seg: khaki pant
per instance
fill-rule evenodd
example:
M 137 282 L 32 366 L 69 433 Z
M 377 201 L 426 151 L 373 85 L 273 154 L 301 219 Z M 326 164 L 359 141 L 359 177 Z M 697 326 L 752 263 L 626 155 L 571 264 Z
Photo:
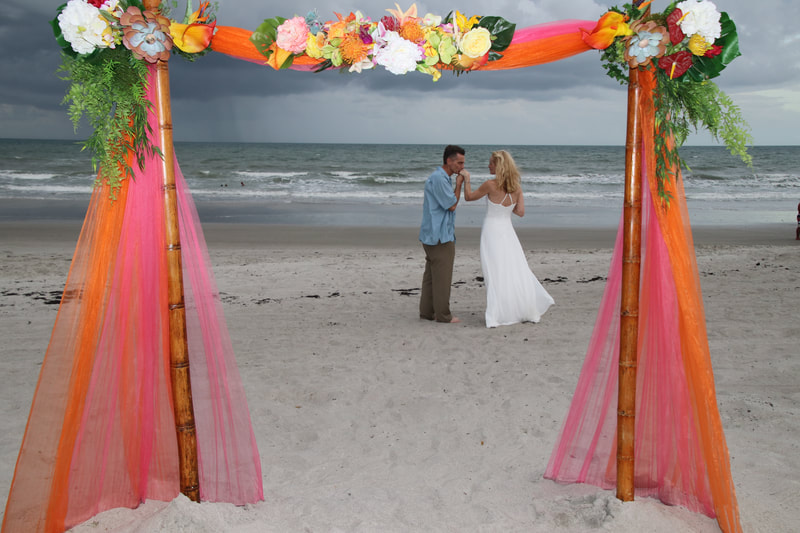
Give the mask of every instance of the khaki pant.
M 422 284 L 420 303 L 420 318 L 441 322 L 450 322 L 453 317 L 450 311 L 449 304 L 455 253 L 455 241 L 433 245 L 422 244 L 426 255 L 425 267 Z

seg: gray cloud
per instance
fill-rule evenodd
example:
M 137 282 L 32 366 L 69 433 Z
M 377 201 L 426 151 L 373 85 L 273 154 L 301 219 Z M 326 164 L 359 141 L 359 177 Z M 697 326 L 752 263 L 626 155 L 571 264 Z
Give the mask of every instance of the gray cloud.
M 469 143 L 580 144 L 622 144 L 624 133 L 625 89 L 605 75 L 596 52 L 589 52 L 559 62 L 513 71 L 471 73 L 457 78 L 447 72 L 434 84 L 429 76 L 415 73 L 399 77 L 381 69 L 359 74 L 279 71 L 211 52 L 191 64 L 176 57 L 170 62 L 171 90 L 177 140 L 361 142 L 437 142 L 454 127 L 469 131 Z M 715 82 L 735 100 L 752 126 L 756 144 L 800 144 L 800 133 L 796 127 L 800 114 L 800 60 L 795 52 L 800 40 L 800 6 L 788 0 L 763 3 L 731 0 L 717 4 L 737 22 L 743 54 Z M 0 89 L 1 137 L 75 138 L 61 102 L 68 85 L 55 75 L 61 57 L 49 25 L 59 3 L 42 0 L 5 0 L 0 26 L 0 47 L 21 52 L 0 56 L 0 69 L 4 74 Z M 430 11 L 444 16 L 453 6 L 466 13 L 497 14 L 517 23 L 519 27 L 571 18 L 594 20 L 608 8 L 590 0 L 566 2 L 559 0 L 496 0 L 490 4 L 469 0 L 457 3 L 417 2 L 421 14 Z M 324 20 L 359 8 L 374 19 L 381 17 L 395 2 L 324 2 L 287 4 L 271 0 L 221 0 L 217 23 L 254 30 L 263 18 L 301 14 L 315 7 Z M 703 144 L 709 141 L 701 135 L 694 140 Z

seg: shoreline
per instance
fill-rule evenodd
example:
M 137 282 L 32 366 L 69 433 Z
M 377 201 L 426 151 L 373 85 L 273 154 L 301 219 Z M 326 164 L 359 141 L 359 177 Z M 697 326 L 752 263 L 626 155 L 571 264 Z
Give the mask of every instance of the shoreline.
M 353 201 L 283 202 L 272 199 L 231 201 L 194 198 L 201 224 L 230 224 L 268 226 L 391 228 L 418 228 L 421 217 L 421 203 L 373 203 Z M 689 200 L 689 211 L 693 228 L 726 229 L 739 231 L 752 228 L 762 232 L 770 226 L 779 233 L 782 227 L 791 232 L 795 227 L 794 203 L 789 211 L 776 204 L 755 203 L 746 205 L 706 202 L 693 202 Z M 520 231 L 528 229 L 539 231 L 554 229 L 595 230 L 616 230 L 622 214 L 622 205 L 538 205 L 535 198 L 527 201 L 526 217 L 513 217 L 513 224 Z M 68 199 L 0 198 L 0 223 L 32 221 L 82 222 L 91 198 Z M 455 223 L 457 229 L 481 228 L 485 212 L 485 203 L 480 200 L 473 202 L 460 202 Z
M 317 247 L 388 248 L 418 247 L 418 227 L 323 226 L 226 222 L 203 222 L 202 228 L 209 249 L 233 249 L 246 246 L 258 249 L 280 247 Z M 516 231 L 524 247 L 531 250 L 568 250 L 613 249 L 617 230 L 613 227 L 591 228 L 565 227 L 517 227 Z M 799 242 L 794 239 L 795 227 L 781 224 L 764 224 L 755 226 L 697 226 L 692 228 L 695 247 L 724 246 L 791 246 Z M 0 221 L 0 243 L 18 246 L 75 246 L 82 226 L 83 220 L 52 220 L 33 219 L 24 221 Z M 456 225 L 457 247 L 478 248 L 481 231 L 479 227 L 460 227 Z

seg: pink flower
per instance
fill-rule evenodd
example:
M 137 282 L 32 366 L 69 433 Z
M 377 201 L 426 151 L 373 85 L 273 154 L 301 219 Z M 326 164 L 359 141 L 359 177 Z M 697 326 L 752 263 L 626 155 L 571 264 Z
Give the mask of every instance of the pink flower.
M 277 34 L 276 43 L 278 47 L 294 54 L 302 53 L 305 49 L 309 31 L 304 17 L 298 16 L 287 20 L 277 28 Z

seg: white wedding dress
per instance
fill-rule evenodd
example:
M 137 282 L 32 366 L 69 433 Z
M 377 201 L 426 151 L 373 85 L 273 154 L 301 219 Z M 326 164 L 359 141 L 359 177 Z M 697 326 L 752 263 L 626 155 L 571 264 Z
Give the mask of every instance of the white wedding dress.
M 480 257 L 486 287 L 487 303 L 485 315 L 486 327 L 494 327 L 522 322 L 539 322 L 540 318 L 554 302 L 552 298 L 529 268 L 525 255 L 511 221 L 511 216 L 515 203 L 508 206 L 493 203 L 487 196 L 487 211 L 482 227 L 480 243 Z

